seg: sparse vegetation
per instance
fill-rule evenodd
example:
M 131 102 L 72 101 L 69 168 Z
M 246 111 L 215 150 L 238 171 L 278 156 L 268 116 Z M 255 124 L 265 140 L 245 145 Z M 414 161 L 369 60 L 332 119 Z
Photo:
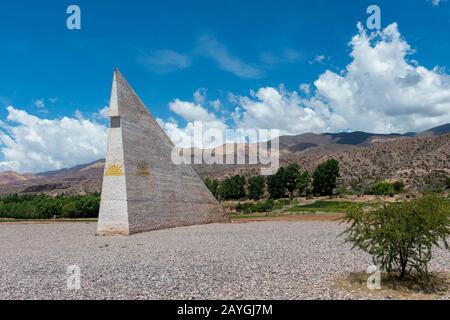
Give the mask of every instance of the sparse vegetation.
M 255 203 L 238 203 L 236 206 L 236 210 L 237 212 L 249 214 L 250 213 L 256 213 L 269 212 L 273 210 L 274 206 L 274 202 L 272 199 L 268 199 L 263 201 L 259 201 Z
M 390 274 L 396 274 L 401 280 L 413 273 L 422 276 L 428 275 L 428 264 L 432 257 L 432 247 L 441 245 L 448 249 L 447 237 L 450 236 L 450 200 L 436 195 L 430 194 L 420 199 L 398 203 L 386 204 L 382 207 L 367 211 L 357 207 L 350 208 L 345 219 L 349 226 L 344 233 L 347 242 L 371 255 L 374 263 Z
M 352 202 L 342 201 L 326 201 L 320 200 L 311 204 L 303 205 L 298 205 L 294 206 L 287 211 L 290 212 L 326 212 L 341 213 L 345 213 L 350 207 L 355 206 L 359 207 L 363 205 L 359 204 L 356 204 Z

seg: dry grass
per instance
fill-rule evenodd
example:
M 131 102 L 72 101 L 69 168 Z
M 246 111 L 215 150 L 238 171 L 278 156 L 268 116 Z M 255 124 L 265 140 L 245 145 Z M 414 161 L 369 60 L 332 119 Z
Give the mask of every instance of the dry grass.
M 402 281 L 393 276 L 383 273 L 381 277 L 381 290 L 371 290 L 367 288 L 367 279 L 370 275 L 366 273 L 353 273 L 345 277 L 337 278 L 337 286 L 345 290 L 350 292 L 367 296 L 375 299 L 418 300 L 450 299 L 450 272 L 440 272 L 438 273 L 432 273 L 428 278 L 411 277 Z

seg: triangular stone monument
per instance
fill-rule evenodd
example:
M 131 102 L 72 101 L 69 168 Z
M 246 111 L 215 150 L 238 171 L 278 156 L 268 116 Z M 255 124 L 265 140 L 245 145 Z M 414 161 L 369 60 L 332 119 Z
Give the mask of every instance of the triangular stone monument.
M 224 211 L 189 164 L 175 165 L 171 159 L 171 153 L 174 145 L 118 70 L 114 72 L 109 115 L 111 122 L 111 126 L 108 132 L 108 142 L 97 234 L 102 235 L 112 235 L 117 234 L 126 235 L 141 232 L 174 227 L 221 222 L 228 222 Z

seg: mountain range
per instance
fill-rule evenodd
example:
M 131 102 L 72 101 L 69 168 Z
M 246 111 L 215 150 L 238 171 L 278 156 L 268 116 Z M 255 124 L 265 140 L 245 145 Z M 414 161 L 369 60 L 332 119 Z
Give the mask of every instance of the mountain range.
M 438 184 L 450 175 L 450 123 L 418 133 L 394 134 L 376 134 L 363 132 L 327 133 L 320 134 L 308 133 L 292 136 L 282 136 L 279 141 L 281 166 L 294 162 L 299 163 L 304 170 L 312 171 L 318 164 L 331 158 L 339 160 L 341 171 L 341 181 L 345 186 L 363 187 L 379 180 L 402 180 L 411 188 L 417 189 L 426 187 L 434 183 Z M 50 195 L 69 194 L 87 194 L 101 191 L 101 186 L 105 160 L 101 159 L 88 164 L 83 164 L 70 168 L 34 174 L 7 171 L 0 173 L 0 194 L 10 194 L 14 193 L 27 194 L 45 193 Z M 207 177 L 221 179 L 236 174 L 252 175 L 258 174 L 260 166 L 256 165 L 194 165 L 194 168 L 203 179 Z M 248 145 L 237 145 L 237 150 L 243 149 L 248 151 Z M 216 154 L 226 149 L 222 147 L 215 149 Z

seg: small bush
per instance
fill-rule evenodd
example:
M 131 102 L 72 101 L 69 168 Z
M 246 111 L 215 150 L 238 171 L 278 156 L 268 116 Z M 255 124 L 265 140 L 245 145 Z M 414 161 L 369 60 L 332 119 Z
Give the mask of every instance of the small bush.
M 356 247 L 370 254 L 374 263 L 389 273 L 396 273 L 401 280 L 414 271 L 420 275 L 428 275 L 428 264 L 432 257 L 432 248 L 441 244 L 448 249 L 447 238 L 450 234 L 450 200 L 434 195 L 428 195 L 420 199 L 398 203 L 387 204 L 380 208 L 366 212 L 361 208 L 352 208 L 347 212 L 345 220 L 349 225 L 343 234 L 346 238 L 346 242 L 352 243 Z
M 402 192 L 404 189 L 404 183 L 402 182 L 396 182 L 392 183 L 384 181 L 382 181 L 374 184 L 372 188 L 372 193 L 379 196 L 385 195 L 392 196 L 397 193 Z
M 251 213 L 257 213 L 268 212 L 272 211 L 274 207 L 274 203 L 273 200 L 269 199 L 264 201 L 259 201 L 255 203 L 238 203 L 236 206 L 236 211 L 239 212 L 248 214 Z
M 450 177 L 446 177 L 445 182 L 446 189 L 450 189 Z

